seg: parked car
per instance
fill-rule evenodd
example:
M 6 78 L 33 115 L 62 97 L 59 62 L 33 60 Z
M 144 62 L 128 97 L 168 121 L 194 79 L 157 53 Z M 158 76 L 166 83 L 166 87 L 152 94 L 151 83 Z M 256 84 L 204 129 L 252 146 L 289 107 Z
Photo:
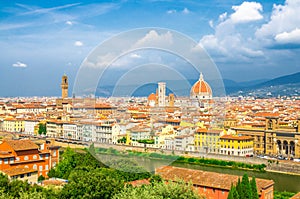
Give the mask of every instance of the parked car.
M 265 159 L 269 159 L 269 156 L 266 156 L 266 155 L 261 158 Z
M 259 158 L 263 158 L 263 155 L 258 155 L 255 157 Z
M 296 162 L 300 162 L 300 159 L 295 159 L 292 161 Z
M 277 159 L 280 160 L 285 160 L 286 158 L 282 156 L 278 156 Z

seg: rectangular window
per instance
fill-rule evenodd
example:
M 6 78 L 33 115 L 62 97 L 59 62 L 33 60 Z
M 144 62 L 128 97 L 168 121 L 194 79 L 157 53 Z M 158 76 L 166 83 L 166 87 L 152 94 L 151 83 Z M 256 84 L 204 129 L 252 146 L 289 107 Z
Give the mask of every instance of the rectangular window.
M 43 170 L 43 166 L 39 166 L 39 171 L 42 171 Z
M 49 156 L 49 154 L 46 154 L 45 157 L 47 160 Z
M 8 164 L 8 159 L 6 157 L 4 160 L 4 164 Z
M 48 170 L 49 169 L 47 164 L 45 167 L 45 170 Z
M 0 159 L 0 164 L 2 164 L 2 159 Z
M 10 163 L 14 163 L 14 158 L 10 158 Z

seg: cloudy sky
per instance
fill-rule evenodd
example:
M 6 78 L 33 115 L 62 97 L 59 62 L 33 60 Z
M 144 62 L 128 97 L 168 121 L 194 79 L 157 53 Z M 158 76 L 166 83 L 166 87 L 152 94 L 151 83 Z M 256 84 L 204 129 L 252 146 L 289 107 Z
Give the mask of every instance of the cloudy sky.
M 187 36 L 204 48 L 215 63 L 223 78 L 230 79 L 238 82 L 259 79 L 268 79 L 300 71 L 300 19 L 299 15 L 300 5 L 300 0 L 249 1 L 231 0 L 173 1 L 148 0 L 142 1 L 94 1 L 76 2 L 67 0 L 63 1 L 0 1 L 0 8 L 0 96 L 26 96 L 30 95 L 43 96 L 60 95 L 60 86 L 61 77 L 65 72 L 70 78 L 71 88 L 80 66 L 92 51 L 103 42 L 122 32 L 138 28 L 151 27 L 157 27 L 171 29 Z M 135 59 L 146 56 L 153 63 L 158 56 L 153 56 L 153 52 L 148 54 L 144 52 L 131 53 L 128 57 Z M 124 59 L 117 60 L 116 64 L 121 64 L 129 61 Z M 153 30 L 143 36 L 156 34 L 163 36 Z M 161 41 L 167 42 L 170 35 L 166 34 Z M 172 58 L 172 64 L 176 66 L 176 58 Z M 178 60 L 178 64 L 182 64 L 182 60 Z M 169 65 L 165 61 L 163 65 Z

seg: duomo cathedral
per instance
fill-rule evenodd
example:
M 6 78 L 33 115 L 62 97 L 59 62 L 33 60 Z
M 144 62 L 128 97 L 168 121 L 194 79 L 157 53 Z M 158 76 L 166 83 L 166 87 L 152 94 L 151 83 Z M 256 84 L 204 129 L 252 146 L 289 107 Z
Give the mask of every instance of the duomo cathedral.
M 175 95 L 171 92 L 167 97 L 166 94 L 166 83 L 164 82 L 159 82 L 158 85 L 158 89 L 157 87 L 156 93 L 151 93 L 148 97 L 148 105 L 151 107 L 161 107 L 181 105 L 185 104 L 187 106 L 193 106 L 198 107 L 201 109 L 205 109 L 209 107 L 211 107 L 213 101 L 212 96 L 212 90 L 210 86 L 204 79 L 204 77 L 202 73 L 200 73 L 200 76 L 198 80 L 191 88 L 190 93 L 190 97 L 188 98 L 183 98 L 179 97 L 175 99 Z

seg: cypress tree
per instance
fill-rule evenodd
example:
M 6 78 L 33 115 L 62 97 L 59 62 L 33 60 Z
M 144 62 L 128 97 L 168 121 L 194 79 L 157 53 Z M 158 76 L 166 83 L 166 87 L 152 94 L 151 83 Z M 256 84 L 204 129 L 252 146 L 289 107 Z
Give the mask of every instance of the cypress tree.
M 229 192 L 228 195 L 227 199 L 235 199 L 233 195 L 233 189 L 235 188 L 231 183 L 231 187 Z
M 244 174 L 242 180 L 241 185 L 242 189 L 242 193 L 240 193 L 241 199 L 252 199 L 252 191 L 248 176 L 247 174 Z
M 236 199 L 240 199 L 240 197 L 235 186 L 233 188 L 233 198 Z
M 259 199 L 259 197 L 257 189 L 256 181 L 255 177 L 252 177 L 252 180 L 250 182 L 252 193 L 252 198 L 255 199 Z
M 244 198 L 243 197 L 243 195 L 244 189 L 243 191 L 242 185 L 239 177 L 237 184 L 236 185 L 236 190 L 238 194 L 240 199 Z

